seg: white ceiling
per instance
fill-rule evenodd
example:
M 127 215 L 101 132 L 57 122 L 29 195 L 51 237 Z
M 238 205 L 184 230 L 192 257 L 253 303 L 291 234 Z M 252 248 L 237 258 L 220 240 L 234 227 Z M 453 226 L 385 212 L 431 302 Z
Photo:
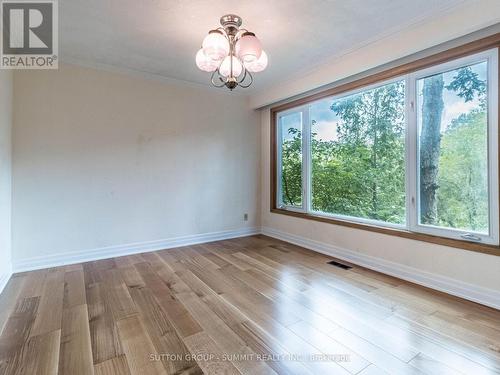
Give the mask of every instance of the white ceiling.
M 261 40 L 270 60 L 267 71 L 256 75 L 252 90 L 260 90 L 304 73 L 340 55 L 428 18 L 435 17 L 441 13 L 467 1 L 465 0 L 257 0 L 250 1 L 208 0 L 63 0 L 59 2 L 60 42 L 60 55 L 62 60 L 85 65 L 102 65 L 138 71 L 208 85 L 210 74 L 199 71 L 195 66 L 194 57 L 207 31 L 218 26 L 220 16 L 227 13 L 235 13 L 243 18 L 245 28 L 255 32 Z

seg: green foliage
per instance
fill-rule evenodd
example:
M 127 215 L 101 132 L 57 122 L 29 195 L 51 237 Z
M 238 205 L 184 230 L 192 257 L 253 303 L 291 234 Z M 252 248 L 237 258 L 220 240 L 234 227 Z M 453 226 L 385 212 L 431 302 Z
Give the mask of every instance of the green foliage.
M 439 163 L 437 206 L 438 214 L 438 225 L 446 227 L 486 232 L 488 228 L 488 212 L 487 159 L 487 120 L 485 111 L 474 110 L 467 114 L 463 114 L 453 121 L 444 134 L 441 141 L 441 153 Z
M 486 111 L 487 107 L 486 82 L 480 79 L 478 74 L 473 71 L 471 67 L 464 67 L 455 71 L 453 78 L 444 88 L 453 92 L 465 102 L 469 102 L 477 98 L 478 106 L 467 114 L 462 114 L 447 125 L 445 132 L 440 131 L 441 122 L 432 121 L 441 117 L 443 98 L 443 89 L 427 92 L 427 103 L 432 105 L 424 106 L 422 116 L 422 135 L 425 129 L 427 135 L 435 138 L 430 140 L 421 136 L 421 179 L 421 219 L 423 223 L 459 229 L 487 232 L 488 226 L 487 153 L 487 126 Z M 431 166 L 431 180 L 423 178 L 422 166 Z M 436 131 L 430 132 L 428 128 L 434 126 Z M 429 151 L 433 144 L 435 148 L 433 153 Z M 431 188 L 426 191 L 425 186 Z
M 333 102 L 331 108 L 340 119 L 337 123 L 337 139 L 333 141 L 323 141 L 313 132 L 312 136 L 312 210 L 397 223 L 405 223 L 405 171 L 404 134 L 404 82 L 400 81 Z
M 405 223 L 405 98 L 404 80 L 334 101 L 330 107 L 336 116 L 336 135 L 333 140 L 322 140 L 319 134 L 319 125 L 313 120 L 311 126 L 311 175 L 312 199 L 311 206 L 314 211 L 371 219 L 400 224 Z M 436 225 L 484 232 L 488 227 L 487 146 L 485 85 L 470 68 L 461 68 L 446 89 L 455 91 L 465 101 L 473 100 L 476 94 L 480 104 L 476 109 L 453 120 L 442 134 L 437 133 L 440 138 L 440 148 L 437 157 L 438 170 L 436 183 L 437 215 Z M 282 200 L 285 205 L 302 206 L 302 132 L 291 127 L 282 145 Z
M 281 171 L 282 183 L 282 201 L 285 205 L 294 206 L 302 206 L 302 145 L 301 141 L 302 137 L 301 132 L 295 128 L 290 128 L 288 131 L 292 138 L 282 143 L 282 167 Z
M 486 82 L 480 80 L 478 74 L 472 71 L 471 67 L 465 67 L 458 70 L 451 83 L 444 87 L 448 90 L 455 91 L 459 97 L 463 98 L 467 102 L 472 101 L 475 95 L 480 97 L 485 95 L 486 91 Z

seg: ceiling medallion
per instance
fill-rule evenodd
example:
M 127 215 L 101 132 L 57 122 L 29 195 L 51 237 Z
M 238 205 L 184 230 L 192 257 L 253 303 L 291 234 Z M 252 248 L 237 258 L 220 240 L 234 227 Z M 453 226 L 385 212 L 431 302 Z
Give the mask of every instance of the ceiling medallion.
M 202 48 L 196 53 L 196 64 L 201 71 L 212 72 L 211 81 L 215 87 L 226 87 L 232 90 L 237 87 L 248 88 L 253 82 L 253 78 L 252 73 L 262 72 L 267 66 L 268 62 L 267 54 L 262 49 L 261 44 L 255 34 L 241 27 L 242 21 L 240 16 L 229 14 L 221 17 L 220 22 L 222 27 L 209 31 L 208 35 L 203 39 Z

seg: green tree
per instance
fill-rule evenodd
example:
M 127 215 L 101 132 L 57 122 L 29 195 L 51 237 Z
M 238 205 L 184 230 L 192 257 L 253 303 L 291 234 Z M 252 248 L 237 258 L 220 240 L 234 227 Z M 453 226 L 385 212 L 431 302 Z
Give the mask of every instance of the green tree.
M 437 202 L 438 222 L 440 226 L 483 232 L 488 230 L 488 207 L 487 164 L 487 120 L 486 112 L 481 108 L 455 118 L 442 136 L 442 148 L 439 163 L 439 172 L 437 179 L 439 190 Z
M 337 123 L 337 139 L 333 141 L 324 141 L 318 138 L 316 133 L 312 134 L 312 205 L 314 210 L 398 223 L 405 221 L 404 123 L 404 80 L 332 102 L 331 109 L 341 119 Z
M 420 138 L 420 219 L 423 224 L 437 224 L 438 220 L 438 208 L 437 193 L 439 189 L 438 179 L 439 171 L 439 162 L 441 146 L 441 119 L 444 106 L 443 95 L 444 87 L 448 90 L 456 92 L 458 96 L 462 98 L 467 102 L 472 101 L 476 95 L 483 100 L 486 92 L 486 85 L 470 67 L 465 67 L 458 70 L 450 84 L 446 86 L 444 84 L 443 74 L 439 74 L 425 78 L 423 82 L 422 97 L 423 95 L 422 112 L 422 126 Z
M 301 131 L 295 128 L 289 128 L 288 132 L 291 138 L 282 142 L 281 157 L 282 168 L 281 169 L 282 191 L 282 201 L 285 205 L 294 206 L 300 206 L 302 203 L 302 136 Z
M 422 109 L 422 127 L 420 137 L 420 199 L 421 221 L 426 224 L 435 224 L 437 216 L 437 201 L 436 196 L 438 188 L 437 177 L 439 169 L 439 162 L 441 135 L 441 121 L 444 104 L 443 95 L 444 81 L 442 73 L 434 76 L 424 79 L 422 94 L 423 98 Z
M 316 211 L 371 219 L 394 223 L 405 223 L 405 86 L 403 80 L 331 102 L 330 108 L 336 116 L 336 136 L 329 140 L 321 139 L 318 122 L 311 121 L 311 161 L 312 209 Z M 422 127 L 420 135 L 420 163 L 421 217 L 423 223 L 477 231 L 488 230 L 488 220 L 486 85 L 470 67 L 457 70 L 447 86 L 442 74 L 423 79 L 422 89 Z M 287 205 L 298 206 L 302 205 L 302 131 L 290 127 L 282 144 L 282 201 Z M 453 91 L 466 102 L 479 98 L 479 105 L 473 111 L 461 115 L 446 127 L 442 126 L 442 116 L 444 105 L 444 90 Z

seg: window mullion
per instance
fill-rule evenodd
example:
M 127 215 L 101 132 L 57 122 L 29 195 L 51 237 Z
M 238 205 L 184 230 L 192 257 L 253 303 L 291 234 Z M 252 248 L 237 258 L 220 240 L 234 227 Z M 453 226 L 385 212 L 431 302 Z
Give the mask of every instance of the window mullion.
M 499 239 L 499 198 L 498 191 L 499 187 L 498 164 L 499 158 L 498 153 L 498 149 L 499 120 L 498 116 L 499 110 L 498 106 L 499 100 L 499 78 L 498 74 L 499 70 L 499 57 L 497 48 L 490 56 L 488 60 L 488 141 L 488 175 L 489 179 L 488 184 L 489 195 L 488 199 L 489 207 L 489 235 L 493 240 L 494 243 L 498 243 Z
M 407 229 L 414 231 L 416 228 L 418 217 L 417 183 L 418 184 L 417 170 L 418 154 L 417 156 L 418 130 L 416 104 L 416 79 L 414 74 L 408 74 L 406 78 L 406 93 L 405 100 L 407 121 L 406 122 L 407 127 L 406 132 L 406 205 L 407 210 L 406 215 L 406 223 Z
M 303 187 L 303 208 L 305 212 L 310 212 L 311 204 L 311 188 L 310 190 L 311 182 L 311 126 L 309 110 L 309 106 L 307 106 L 302 109 L 303 142 L 302 145 L 303 159 L 302 157 L 303 165 L 303 173 L 302 177 Z

